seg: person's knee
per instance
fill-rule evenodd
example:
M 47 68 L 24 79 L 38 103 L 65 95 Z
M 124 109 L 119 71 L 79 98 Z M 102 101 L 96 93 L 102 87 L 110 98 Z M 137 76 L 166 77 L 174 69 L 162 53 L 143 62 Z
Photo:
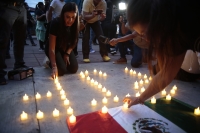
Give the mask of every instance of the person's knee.
M 67 69 L 63 67 L 63 68 L 58 69 L 58 76 L 63 76 L 65 73 L 66 75 Z

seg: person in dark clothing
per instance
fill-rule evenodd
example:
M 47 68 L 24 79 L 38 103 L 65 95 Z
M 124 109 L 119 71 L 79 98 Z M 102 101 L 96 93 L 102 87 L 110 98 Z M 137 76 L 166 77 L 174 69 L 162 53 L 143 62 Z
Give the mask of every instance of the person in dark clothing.
M 52 20 L 50 29 L 49 38 L 49 51 L 45 51 L 47 56 L 50 60 L 50 66 L 52 69 L 52 78 L 54 78 L 54 80 L 57 76 L 61 76 L 63 75 L 67 72 L 74 73 L 76 73 L 78 69 L 78 64 L 75 56 L 73 52 L 73 48 L 77 45 L 78 41 L 79 27 L 79 22 L 78 9 L 77 5 L 73 2 L 69 2 L 63 6 L 60 17 L 58 17 Z
M 14 69 L 23 68 L 27 68 L 23 59 L 24 55 L 24 41 L 26 37 L 26 23 L 27 18 L 26 14 L 26 10 L 24 7 L 24 0 L 1 0 L 0 3 L 0 85 L 4 85 L 8 83 L 7 82 L 5 78 L 5 76 L 7 72 L 3 70 L 5 66 L 5 58 L 7 46 L 10 36 L 11 30 L 12 28 L 14 39 L 13 43 L 14 59 L 15 57 Z

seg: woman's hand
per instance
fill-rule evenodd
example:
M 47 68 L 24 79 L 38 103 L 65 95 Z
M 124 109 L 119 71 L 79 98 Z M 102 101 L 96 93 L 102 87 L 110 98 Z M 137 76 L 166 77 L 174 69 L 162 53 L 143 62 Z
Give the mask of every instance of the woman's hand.
M 70 64 L 69 57 L 69 55 L 64 55 L 64 59 L 66 66 Z
M 109 43 L 111 46 L 115 46 L 118 42 L 118 39 L 117 38 L 113 38 L 113 39 L 109 41 Z
M 52 74 L 51 75 L 53 79 L 55 79 L 59 76 L 58 75 L 57 67 L 52 67 Z
M 125 97 L 123 100 L 123 102 L 127 102 L 128 104 L 128 108 L 129 108 L 134 105 L 138 104 L 142 104 L 144 103 L 140 101 L 138 97 L 135 97 L 131 96 L 129 97 Z

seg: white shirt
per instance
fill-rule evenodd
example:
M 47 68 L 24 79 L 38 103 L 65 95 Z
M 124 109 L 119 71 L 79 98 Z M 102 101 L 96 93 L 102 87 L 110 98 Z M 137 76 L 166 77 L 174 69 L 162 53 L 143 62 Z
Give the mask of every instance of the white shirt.
M 50 5 L 54 10 L 53 9 L 52 15 L 52 19 L 56 18 L 56 17 L 60 16 L 61 12 L 62 9 L 65 4 L 65 2 L 63 1 L 57 0 L 53 0 Z

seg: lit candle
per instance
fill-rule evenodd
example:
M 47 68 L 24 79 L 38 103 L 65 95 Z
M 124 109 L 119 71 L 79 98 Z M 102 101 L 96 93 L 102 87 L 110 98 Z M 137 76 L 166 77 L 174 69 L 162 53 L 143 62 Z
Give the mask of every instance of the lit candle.
M 62 89 L 60 92 L 60 95 L 64 95 L 65 93 L 66 92 Z
M 107 113 L 108 111 L 107 107 L 105 105 L 102 109 L 102 113 Z
M 106 92 L 106 96 L 111 96 L 111 92 L 109 90 Z
M 102 87 L 102 86 L 99 82 L 98 87 L 100 90 Z
M 85 74 L 86 75 L 88 75 L 88 71 L 86 69 Z
M 128 109 L 128 103 L 126 101 L 123 105 L 123 109 Z
M 130 96 L 129 92 L 125 97 L 130 97 Z
M 136 71 L 134 69 L 133 74 L 134 75 L 136 75 Z
M 91 80 L 91 83 L 94 83 L 93 77 Z
M 23 97 L 23 100 L 26 101 L 30 98 L 28 97 L 26 93 Z
M 108 75 L 104 72 L 103 75 L 105 77 Z
M 36 95 L 36 99 L 40 99 L 41 97 L 41 96 L 37 91 Z
M 83 74 L 80 76 L 83 78 L 85 78 L 85 75 Z
M 106 92 L 106 88 L 104 86 L 102 89 L 102 92 Z
M 149 78 L 150 82 L 152 79 L 151 75 Z
M 141 77 L 142 76 L 140 72 L 138 73 L 138 77 Z
M 80 76 L 84 75 L 83 74 L 82 70 L 80 73 Z
M 138 91 L 136 94 L 136 97 L 139 97 L 140 95 L 140 93 Z
M 54 80 L 55 85 L 56 84 L 58 83 L 58 79 L 56 77 Z
M 149 80 L 147 79 L 145 79 L 145 83 L 148 84 L 149 82 Z
M 133 72 L 132 68 L 130 71 L 130 74 L 134 73 Z
M 64 94 L 61 95 L 61 100 L 65 100 L 66 99 L 66 95 Z
M 171 89 L 170 92 L 171 94 L 175 94 L 175 90 L 173 89 Z
M 46 95 L 47 97 L 51 97 L 52 95 L 52 94 L 49 90 Z
M 166 100 L 171 100 L 171 97 L 169 93 L 166 97 Z
M 164 97 L 166 94 L 165 88 L 161 93 Z
M 94 73 L 98 72 L 96 71 L 98 70 L 94 69 Z
M 99 75 L 102 75 L 102 73 L 103 72 L 99 71 Z
M 135 89 L 139 89 L 139 86 L 137 85 L 134 86 Z
M 21 120 L 27 120 L 28 118 L 27 112 L 26 114 L 23 110 L 22 113 L 20 116 Z
M 144 92 L 145 90 L 145 88 L 143 86 L 141 89 L 141 92 Z
M 67 110 L 67 114 L 70 114 L 68 115 L 73 114 L 73 110 L 70 106 Z
M 134 84 L 134 85 L 138 85 L 138 84 L 137 80 Z
M 64 101 L 64 105 L 69 105 L 69 100 L 66 98 Z
M 98 82 L 96 81 L 95 80 L 94 85 L 98 85 Z
M 145 73 L 144 78 L 145 79 L 147 79 L 147 75 Z
M 172 89 L 177 90 L 177 88 L 175 84 Z
M 154 96 L 151 98 L 151 103 L 154 104 L 156 103 L 156 100 Z
M 87 76 L 87 80 L 90 80 L 90 78 L 91 77 Z
M 107 98 L 105 96 L 102 100 L 102 103 L 106 104 L 107 102 Z
M 200 115 L 200 112 L 199 107 L 195 109 L 194 112 L 195 115 Z
M 125 69 L 125 72 L 129 71 L 128 70 L 127 66 Z
M 59 110 L 58 110 L 55 108 L 53 112 L 53 117 L 58 117 L 59 115 Z
M 76 122 L 76 117 L 72 114 L 69 118 L 69 122 L 72 124 Z
M 57 89 L 57 90 L 61 90 L 62 88 L 62 87 L 59 82 L 57 85 L 56 83 Z
M 92 107 L 93 106 L 96 106 L 97 102 L 94 98 L 91 102 Z
M 140 85 L 143 85 L 143 80 L 141 78 L 140 83 Z
M 42 119 L 44 117 L 44 113 L 39 110 L 36 116 L 38 120 L 39 119 Z
M 119 100 L 118 96 L 116 95 L 113 100 L 115 101 L 113 102 L 118 102 Z

